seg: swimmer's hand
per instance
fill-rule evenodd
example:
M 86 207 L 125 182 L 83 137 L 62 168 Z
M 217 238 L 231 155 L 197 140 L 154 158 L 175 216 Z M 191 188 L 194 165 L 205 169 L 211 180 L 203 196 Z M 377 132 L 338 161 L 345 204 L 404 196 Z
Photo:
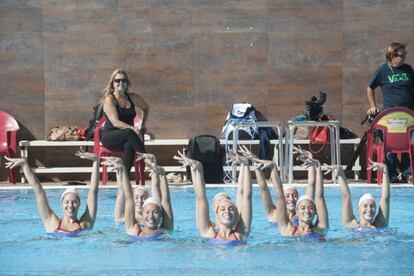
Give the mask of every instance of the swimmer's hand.
M 255 169 L 257 169 L 263 171 L 266 169 L 272 169 L 276 167 L 276 163 L 274 161 L 270 160 L 263 160 L 256 158 L 252 159 L 252 160 L 254 164 Z
M 156 164 L 150 163 L 146 163 L 145 172 L 149 173 L 150 178 L 153 174 L 162 175 L 166 175 L 166 173 L 163 167 L 155 165 Z
M 369 160 L 370 165 L 368 166 L 367 170 L 374 170 L 372 171 L 381 170 L 387 170 L 387 168 L 386 164 L 382 163 L 375 162 L 370 159 Z
M 3 157 L 7 160 L 4 167 L 12 169 L 16 167 L 21 167 L 25 165 L 26 161 L 24 158 L 10 158 L 6 156 Z
M 242 155 L 245 158 L 251 160 L 254 158 L 258 158 L 244 145 L 240 145 L 239 148 L 238 153 Z
M 177 151 L 178 155 L 179 156 L 175 155 L 174 154 L 173 159 L 177 160 L 182 166 L 182 167 L 186 167 L 188 166 L 192 169 L 197 169 L 201 167 L 203 167 L 202 166 L 201 162 L 189 158 L 179 151 Z
M 74 154 L 77 156 L 81 158 L 81 159 L 85 159 L 95 161 L 97 160 L 97 156 L 93 153 L 84 151 L 85 150 L 81 149 L 79 150 Z
M 125 169 L 124 165 L 120 157 L 114 157 L 110 156 L 112 157 L 100 157 L 105 161 L 101 162 L 101 165 L 105 165 L 108 167 L 109 171 L 113 171 L 120 172 L 124 169 Z
M 324 175 L 326 175 L 332 172 L 332 173 L 336 173 L 338 175 L 343 174 L 343 169 L 341 165 L 329 165 L 325 163 L 324 163 L 322 167 L 323 170 L 326 170 L 326 172 L 324 172 Z
M 155 155 L 147 153 L 143 153 L 137 152 L 136 153 L 137 156 L 136 161 L 144 160 L 145 163 L 150 163 L 155 165 L 157 163 Z
M 314 167 L 315 168 L 320 168 L 320 164 L 319 160 L 318 160 L 311 158 L 305 158 L 302 165 L 303 166 L 306 168 Z
M 313 159 L 313 156 L 311 152 L 309 151 L 304 150 L 300 147 L 298 146 L 294 146 L 293 149 L 293 154 L 298 154 L 296 160 L 303 162 L 305 162 L 309 159 Z
M 249 159 L 242 155 L 236 154 L 232 152 L 229 152 L 227 156 L 226 163 L 231 165 L 231 166 L 239 164 L 248 165 L 249 161 Z

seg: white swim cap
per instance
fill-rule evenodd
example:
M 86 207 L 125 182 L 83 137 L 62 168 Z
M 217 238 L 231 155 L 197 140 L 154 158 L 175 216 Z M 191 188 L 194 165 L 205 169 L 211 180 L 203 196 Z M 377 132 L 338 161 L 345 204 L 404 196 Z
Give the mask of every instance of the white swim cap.
M 368 193 L 365 193 L 365 194 L 361 196 L 359 200 L 358 207 L 363 203 L 363 201 L 367 200 L 369 199 L 374 201 L 375 203 L 375 199 L 372 194 Z
M 66 189 L 65 190 L 62 194 L 61 197 L 61 201 L 63 201 L 64 196 L 69 193 L 74 193 L 77 197 L 80 203 L 80 196 L 76 189 L 72 187 L 70 187 Z
M 136 186 L 134 189 L 134 192 L 139 190 L 143 190 L 146 194 L 148 194 L 148 190 L 144 187 L 146 186 L 144 186 L 138 185 L 140 186 Z
M 161 207 L 162 209 L 161 204 L 157 199 L 153 197 L 148 197 L 150 198 L 147 198 L 144 202 L 142 206 L 142 208 L 143 210 L 145 206 L 152 203 L 157 205 L 161 210 Z
M 284 186 L 283 184 L 283 188 L 284 192 L 287 192 L 285 191 L 289 189 L 293 190 L 298 194 L 299 194 L 297 188 L 293 185 L 289 184 L 285 184 Z
M 300 196 L 296 203 L 296 210 L 298 207 L 300 202 L 304 200 L 308 200 L 311 201 L 315 206 L 315 203 L 313 199 L 307 195 L 302 195 L 304 196 Z
M 216 194 L 213 199 L 213 207 L 212 205 L 214 212 L 215 212 L 217 208 L 217 203 L 219 202 L 217 202 L 220 197 L 224 197 L 230 200 L 231 200 L 231 199 L 230 195 L 224 192 L 220 192 Z

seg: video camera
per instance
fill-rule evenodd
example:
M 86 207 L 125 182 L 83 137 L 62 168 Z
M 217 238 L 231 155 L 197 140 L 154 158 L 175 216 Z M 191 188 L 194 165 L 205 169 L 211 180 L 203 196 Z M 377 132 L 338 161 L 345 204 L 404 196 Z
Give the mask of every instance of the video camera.
M 320 92 L 319 98 L 312 96 L 311 100 L 306 102 L 305 105 L 305 110 L 304 115 L 306 118 L 306 120 L 315 121 L 321 120 L 320 119 L 323 114 L 323 109 L 322 105 L 326 102 L 327 94 L 321 91 Z

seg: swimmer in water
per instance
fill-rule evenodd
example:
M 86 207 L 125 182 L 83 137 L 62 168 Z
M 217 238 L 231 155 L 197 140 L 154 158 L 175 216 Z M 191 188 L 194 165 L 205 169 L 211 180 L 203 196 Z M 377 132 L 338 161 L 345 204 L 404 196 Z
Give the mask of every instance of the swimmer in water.
M 243 194 L 243 179 L 244 173 L 239 173 L 237 185 L 236 201 L 236 205 L 239 211 L 241 209 L 240 203 L 242 202 Z M 221 200 L 226 199 L 232 201 L 231 197 L 228 193 L 222 192 L 218 192 L 214 197 L 212 201 L 212 208 L 213 212 L 215 212 Z M 232 165 L 236 165 L 240 163 L 239 156 L 240 155 L 235 155 L 231 152 L 228 153 L 228 159 L 225 161 L 228 163 L 232 163 Z M 250 154 L 249 150 L 245 146 L 241 146 L 239 151 L 242 155 L 244 151 Z M 216 229 L 217 222 L 212 223 Z
M 143 225 L 142 212 L 143 204 L 148 197 L 149 197 L 149 193 L 145 186 L 136 186 L 133 191 L 134 196 L 135 208 L 135 217 L 137 221 L 140 225 Z M 117 179 L 118 188 L 117 193 L 115 204 L 114 218 L 115 222 L 120 223 L 124 223 L 124 216 L 125 200 L 124 193 L 120 179 Z M 159 201 L 161 201 L 159 186 L 156 185 L 157 179 L 155 175 L 151 178 L 152 186 L 152 197 L 156 198 Z M 156 165 L 156 158 L 153 154 L 149 154 L 137 153 L 137 160 L 141 160 L 146 159 L 152 164 Z
M 217 203 L 215 211 L 216 217 L 214 226 L 210 219 L 202 164 L 198 161 L 189 158 L 180 152 L 178 152 L 178 156 L 173 157 L 184 166 L 190 167 L 196 198 L 196 221 L 201 237 L 215 241 L 236 242 L 241 242 L 246 240 L 249 234 L 252 220 L 252 186 L 248 162 L 250 161 L 242 156 L 237 157 L 240 164 L 243 182 L 243 188 L 242 197 L 239 203 L 240 211 L 235 204 L 227 198 L 223 198 L 215 203 Z
M 355 216 L 353 212 L 352 199 L 350 190 L 343 170 L 341 166 L 330 166 L 331 169 L 337 172 L 339 186 L 342 194 L 342 222 L 345 227 L 354 229 L 359 228 L 383 228 L 388 226 L 389 220 L 390 198 L 390 182 L 388 173 L 388 169 L 386 165 L 369 160 L 371 164 L 367 170 L 382 170 L 383 175 L 382 182 L 382 190 L 380 203 L 377 215 L 376 212 L 377 207 L 375 199 L 371 194 L 367 193 L 361 196 L 359 200 L 358 207 L 359 221 Z
M 271 194 L 268 186 L 263 172 L 259 167 L 266 167 L 271 168 L 272 161 L 264 160 L 260 160 L 255 157 L 254 161 L 256 165 L 255 168 L 255 173 L 257 182 L 260 189 L 260 193 L 262 200 L 265 212 L 267 216 L 269 222 L 277 223 L 277 218 L 276 207 L 271 197 Z M 289 219 L 290 219 L 294 226 L 298 226 L 298 219 L 296 213 L 296 204 L 299 197 L 299 193 L 295 186 L 285 184 L 283 188 L 286 202 L 286 207 L 288 214 Z M 307 190 L 306 194 L 311 198 L 314 199 L 315 183 L 315 169 L 313 166 L 309 166 L 308 171 L 308 181 Z M 300 148 L 295 147 L 295 153 L 299 153 L 299 159 L 302 159 L 308 156 L 312 158 L 312 154 L 311 153 Z
M 97 209 L 97 202 L 99 178 L 99 165 L 96 155 L 92 153 L 82 151 L 78 151 L 76 155 L 83 159 L 87 159 L 93 161 L 90 187 L 86 203 L 86 209 L 82 216 L 78 220 L 77 216 L 81 202 L 79 194 L 74 188 L 67 188 L 61 196 L 61 205 L 63 212 L 63 218 L 59 219 L 57 215 L 50 208 L 46 194 L 39 180 L 30 167 L 26 159 L 20 158 L 9 158 L 5 157 L 8 162 L 5 163 L 7 168 L 21 167 L 27 180 L 32 187 L 35 195 L 38 209 L 46 231 L 49 233 L 66 234 L 77 233 L 83 230 L 88 230 L 93 228 L 96 217 Z
M 136 218 L 135 204 L 132 187 L 129 181 L 128 174 L 121 159 L 117 157 L 107 157 L 105 163 L 112 171 L 116 171 L 117 181 L 120 181 L 124 193 L 125 201 L 125 230 L 128 235 L 143 237 L 151 235 L 154 236 L 173 230 L 173 213 L 170 201 L 170 195 L 165 170 L 153 163 L 150 155 L 142 154 L 140 158 L 144 159 L 146 165 L 146 169 L 150 174 L 153 184 L 152 197 L 147 198 L 142 205 L 142 227 L 139 223 Z
M 328 214 L 324 197 L 323 177 L 320 162 L 308 156 L 302 156 L 301 159 L 307 167 L 311 166 L 315 168 L 316 177 L 315 198 L 314 199 L 307 195 L 302 196 L 297 200 L 295 209 L 298 220 L 298 226 L 294 225 L 289 217 L 286 201 L 282 184 L 278 172 L 277 165 L 273 162 L 260 167 L 263 171 L 266 167 L 272 167 L 271 176 L 272 182 L 274 183 L 276 195 L 276 215 L 279 231 L 282 236 L 318 237 L 319 238 L 323 237 L 326 233 L 329 226 L 328 221 Z M 316 215 L 317 219 L 315 223 L 313 221 Z

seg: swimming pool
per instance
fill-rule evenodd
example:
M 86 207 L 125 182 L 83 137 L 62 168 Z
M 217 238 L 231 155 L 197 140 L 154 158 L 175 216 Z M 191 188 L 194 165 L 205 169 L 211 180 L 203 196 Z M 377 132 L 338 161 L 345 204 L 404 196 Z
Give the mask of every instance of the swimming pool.
M 292 274 L 367 274 L 371 275 L 396 274 L 412 274 L 414 270 L 414 223 L 414 188 L 392 188 L 390 228 L 377 234 L 357 234 L 341 228 L 341 201 L 339 187 L 326 187 L 325 192 L 329 213 L 330 230 L 325 242 L 314 242 L 281 237 L 277 228 L 266 221 L 258 188 L 253 189 L 253 217 L 252 230 L 247 244 L 239 246 L 225 246 L 206 243 L 199 238 L 194 219 L 194 196 L 192 188 L 177 188 L 171 187 L 171 196 L 175 219 L 175 231 L 164 240 L 144 242 L 135 241 L 128 237 L 123 229 L 113 223 L 113 212 L 116 189 L 100 189 L 97 219 L 93 230 L 75 238 L 56 239 L 45 233 L 44 229 L 39 217 L 32 190 L 0 190 L 0 275 L 32 274 L 65 275 L 131 275 L 141 273 L 152 275 L 164 274 L 173 275 L 191 274 L 214 275 L 220 274 L 259 275 Z M 61 217 L 60 198 L 62 190 L 46 190 L 51 206 Z M 380 196 L 380 188 L 352 188 L 354 207 L 359 196 L 366 192 L 371 192 L 378 200 Z M 210 200 L 217 192 L 225 190 L 235 197 L 235 188 L 208 188 L 207 193 Z M 87 190 L 81 189 L 82 201 L 80 214 L 84 209 Z M 299 188 L 300 193 L 304 193 L 304 188 Z

